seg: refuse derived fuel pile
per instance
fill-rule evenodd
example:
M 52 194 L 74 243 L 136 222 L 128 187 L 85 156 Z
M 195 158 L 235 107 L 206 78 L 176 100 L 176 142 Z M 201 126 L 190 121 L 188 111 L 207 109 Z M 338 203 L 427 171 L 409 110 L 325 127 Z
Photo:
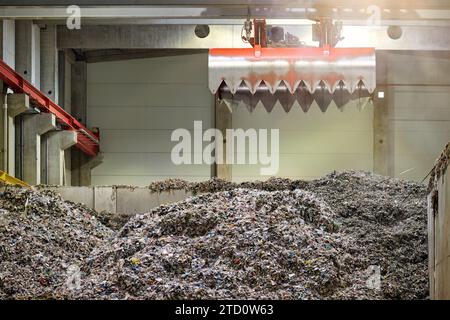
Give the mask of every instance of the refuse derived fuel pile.
M 170 188 L 189 188 L 203 193 L 178 203 L 158 207 L 148 213 L 133 217 L 116 233 L 100 223 L 92 211 L 81 206 L 62 202 L 58 197 L 22 189 L 11 188 L 1 196 L 0 229 L 0 298 L 13 298 L 138 299 L 402 299 L 427 299 L 428 294 L 426 206 L 426 186 L 361 172 L 345 172 L 331 174 L 311 182 L 274 179 L 264 182 L 251 182 L 237 185 L 216 180 L 196 184 L 168 181 Z M 80 286 L 70 287 L 67 283 L 67 264 L 81 267 Z M 167 190 L 162 182 L 150 187 Z M 33 199 L 45 198 L 49 201 L 27 200 L 31 195 Z
M 58 196 L 49 191 L 37 192 L 26 188 L 2 187 L 0 199 L 0 298 L 4 299 L 57 298 L 61 296 L 62 289 L 66 289 L 66 283 L 70 269 L 82 267 L 85 259 L 96 246 L 113 235 L 112 231 L 97 221 L 90 210 L 82 206 L 65 202 Z

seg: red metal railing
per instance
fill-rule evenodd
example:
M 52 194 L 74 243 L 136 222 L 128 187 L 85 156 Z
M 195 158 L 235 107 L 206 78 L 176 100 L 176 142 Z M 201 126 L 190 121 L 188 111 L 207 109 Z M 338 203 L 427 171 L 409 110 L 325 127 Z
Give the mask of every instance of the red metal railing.
M 66 130 L 77 131 L 77 142 L 76 147 L 88 155 L 93 156 L 97 155 L 99 151 L 99 141 L 97 136 L 89 130 L 77 120 L 45 95 L 11 68 L 4 61 L 0 59 L 0 78 L 3 80 L 4 84 L 16 93 L 24 93 L 28 95 L 32 104 L 43 112 L 54 114 L 58 123 Z

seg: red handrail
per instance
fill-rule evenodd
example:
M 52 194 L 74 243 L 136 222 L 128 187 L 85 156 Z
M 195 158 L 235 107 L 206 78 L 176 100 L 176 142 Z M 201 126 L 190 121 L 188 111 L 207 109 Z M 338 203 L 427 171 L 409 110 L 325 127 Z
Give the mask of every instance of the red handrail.
M 99 141 L 97 136 L 89 130 L 77 120 L 40 91 L 0 59 L 0 78 L 3 80 L 4 84 L 16 93 L 24 93 L 28 95 L 32 103 L 43 112 L 54 114 L 58 122 L 62 125 L 63 129 L 77 132 L 77 143 L 75 146 L 88 155 L 93 156 L 97 155 L 99 151 Z

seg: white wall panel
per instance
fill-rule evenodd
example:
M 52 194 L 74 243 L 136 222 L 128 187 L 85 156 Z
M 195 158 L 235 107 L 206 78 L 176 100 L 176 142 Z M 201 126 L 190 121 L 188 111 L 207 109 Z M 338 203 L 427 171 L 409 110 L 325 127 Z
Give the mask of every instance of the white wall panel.
M 94 185 L 110 185 L 114 184 L 147 185 L 153 181 L 176 177 L 193 181 L 209 179 L 211 168 L 207 165 L 186 165 L 176 166 L 171 161 L 170 152 L 174 144 L 170 140 L 172 130 L 178 128 L 193 129 L 194 120 L 200 120 L 209 128 L 211 124 L 213 105 L 213 98 L 207 87 L 207 54 L 199 54 L 174 57 L 153 58 L 89 64 L 88 69 L 88 126 L 99 126 L 101 134 L 101 150 L 104 155 L 104 162 L 92 171 L 92 181 Z
M 233 112 L 233 128 L 243 128 L 280 129 L 280 167 L 277 176 L 301 179 L 313 179 L 327 174 L 335 170 L 344 170 L 355 169 L 372 171 L 373 167 L 373 105 L 369 103 L 365 108 L 360 109 L 357 102 L 351 102 L 341 111 L 332 104 L 326 113 L 321 112 L 317 105 L 313 104 L 308 113 L 304 113 L 299 106 L 295 106 L 288 114 L 279 106 L 275 106 L 271 113 L 267 113 L 263 107 L 257 107 L 251 114 L 243 107 L 234 107 Z M 260 176 L 260 165 L 233 165 L 233 180 L 237 182 L 256 179 L 264 180 L 269 177 Z
M 411 179 L 419 181 L 423 180 L 433 166 L 436 159 L 444 147 L 450 140 L 450 76 L 448 72 L 450 68 L 450 59 L 448 54 L 432 53 L 403 53 L 388 53 L 387 82 L 393 85 L 394 91 L 393 101 L 394 105 L 394 113 L 392 118 L 394 130 L 394 168 L 395 176 L 405 179 Z

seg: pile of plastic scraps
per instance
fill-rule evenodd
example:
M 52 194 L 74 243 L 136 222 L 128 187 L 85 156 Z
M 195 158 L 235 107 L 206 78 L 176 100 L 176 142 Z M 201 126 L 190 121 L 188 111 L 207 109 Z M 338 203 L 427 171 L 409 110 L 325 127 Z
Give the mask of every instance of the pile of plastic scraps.
M 393 179 L 367 173 L 352 171 L 332 174 L 310 182 L 275 178 L 264 182 L 230 183 L 217 179 L 183 186 L 200 194 L 184 201 L 158 207 L 148 213 L 132 217 L 117 233 L 100 222 L 112 225 L 109 219 L 81 205 L 64 201 L 52 192 L 8 187 L 0 195 L 0 299 L 50 298 L 133 299 L 375 299 L 424 299 L 428 298 L 426 187 L 420 184 Z M 161 182 L 157 190 L 171 190 Z M 178 187 L 183 183 L 177 180 L 169 186 Z
M 95 247 L 113 235 L 112 231 L 97 220 L 88 209 L 81 205 L 77 205 L 64 202 L 59 196 L 49 191 L 39 192 L 29 189 L 9 187 L 0 194 L 0 299 L 22 299 L 57 298 L 62 296 L 62 291 L 68 286 L 73 273 L 82 272 L 85 259 Z
M 134 217 L 113 240 L 96 249 L 90 259 L 91 270 L 80 296 L 91 298 L 121 299 L 130 297 L 152 299 L 206 298 L 277 299 L 315 299 L 332 294 L 338 283 L 338 268 L 334 261 L 345 245 L 330 218 L 333 214 L 330 208 L 311 194 L 301 190 L 272 192 L 237 189 L 232 191 L 200 195 L 176 204 L 160 207 L 147 214 Z
M 89 260 L 88 274 L 81 292 L 71 297 L 103 299 L 236 299 L 426 299 L 428 294 L 426 210 L 426 186 L 360 172 L 345 172 L 332 174 L 302 185 L 302 189 L 291 191 L 268 191 L 240 189 L 204 194 L 175 204 L 158 207 L 149 213 L 132 218 L 113 240 L 95 249 Z
M 336 214 L 335 221 L 341 225 L 341 233 L 353 240 L 353 246 L 346 249 L 349 253 L 349 268 L 344 274 L 344 280 L 350 285 L 336 298 L 350 298 L 354 299 L 369 298 L 396 299 L 426 299 L 429 293 L 427 225 L 427 187 L 423 184 L 395 179 L 366 172 L 354 171 L 334 173 L 308 183 L 306 189 L 314 190 L 315 194 L 329 204 Z M 367 290 L 362 294 L 360 288 L 367 288 L 367 281 L 375 280 L 377 275 L 359 277 L 372 267 L 378 267 L 381 274 L 380 290 Z

